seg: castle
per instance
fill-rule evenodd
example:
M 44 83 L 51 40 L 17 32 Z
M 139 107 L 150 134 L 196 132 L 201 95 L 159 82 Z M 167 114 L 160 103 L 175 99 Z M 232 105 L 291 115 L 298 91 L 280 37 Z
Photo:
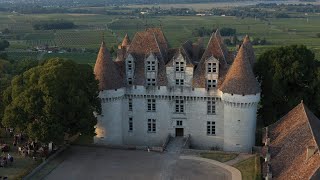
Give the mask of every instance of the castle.
M 156 146 L 162 144 L 168 136 L 190 136 L 192 147 L 204 149 L 217 148 L 226 151 L 250 152 L 255 143 L 256 117 L 257 107 L 260 100 L 260 86 L 253 73 L 252 67 L 255 61 L 255 55 L 248 36 L 245 37 L 242 44 L 236 53 L 228 51 L 218 30 L 213 33 L 205 49 L 201 40 L 195 43 L 188 41 L 182 44 L 180 48 L 170 49 L 163 33 L 160 28 L 149 28 L 144 31 L 136 33 L 131 42 L 127 34 L 118 48 L 117 58 L 113 60 L 103 40 L 100 48 L 94 69 L 95 76 L 99 81 L 99 85 L 102 110 L 101 114 L 97 115 L 96 135 L 93 140 L 98 144 L 123 145 L 141 145 Z

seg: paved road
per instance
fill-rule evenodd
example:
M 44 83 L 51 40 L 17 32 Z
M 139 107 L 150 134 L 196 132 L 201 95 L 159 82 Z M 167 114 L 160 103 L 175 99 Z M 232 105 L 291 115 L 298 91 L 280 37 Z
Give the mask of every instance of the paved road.
M 65 153 L 71 154 L 64 161 L 45 178 L 47 180 L 105 180 L 113 179 L 118 180 L 180 180 L 231 180 L 231 173 L 217 166 L 204 162 L 185 159 L 179 159 L 179 154 L 165 153 L 158 153 L 142 151 L 119 150 L 115 150 L 103 148 L 87 147 L 72 147 Z

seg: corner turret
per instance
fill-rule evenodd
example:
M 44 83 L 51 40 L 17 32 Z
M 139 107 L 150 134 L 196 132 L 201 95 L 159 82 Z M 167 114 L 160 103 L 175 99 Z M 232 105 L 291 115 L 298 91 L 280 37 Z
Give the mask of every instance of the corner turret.
M 219 89 L 221 93 L 221 99 L 224 105 L 224 144 L 223 148 L 225 152 L 226 151 L 251 152 L 253 145 L 254 147 L 255 141 L 256 119 L 257 106 L 260 100 L 260 88 L 259 84 L 254 75 L 251 64 L 250 65 L 248 54 L 248 50 L 245 44 L 241 46 L 239 51 L 233 63 L 228 71 L 225 79 L 222 85 Z
M 118 70 L 115 63 L 112 60 L 111 56 L 108 50 L 107 50 L 105 42 L 103 41 L 100 48 L 95 65 L 94 69 L 94 73 L 96 78 L 99 82 L 99 89 L 100 91 L 113 89 L 117 89 L 123 87 L 123 81 Z

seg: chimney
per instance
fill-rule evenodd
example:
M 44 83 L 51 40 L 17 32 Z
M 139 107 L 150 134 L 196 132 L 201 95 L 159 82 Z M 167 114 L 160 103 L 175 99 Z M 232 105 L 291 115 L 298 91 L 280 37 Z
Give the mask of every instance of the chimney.
M 271 157 L 270 153 L 268 151 L 267 153 L 264 159 L 265 159 L 265 163 L 266 162 L 270 161 Z
M 268 172 L 265 178 L 265 180 L 272 180 L 272 172 Z
M 265 144 L 267 147 L 270 143 L 270 138 L 266 138 Z
M 314 153 L 318 150 L 317 147 L 313 146 L 309 146 L 307 147 L 307 151 L 306 160 L 307 160 L 314 154 L 316 154 Z

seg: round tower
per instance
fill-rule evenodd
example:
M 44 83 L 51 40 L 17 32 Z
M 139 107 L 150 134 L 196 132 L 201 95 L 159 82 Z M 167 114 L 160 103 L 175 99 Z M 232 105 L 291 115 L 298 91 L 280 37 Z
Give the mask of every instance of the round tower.
M 255 143 L 256 119 L 257 110 L 257 106 L 260 100 L 260 87 L 253 73 L 251 64 L 250 59 L 251 51 L 247 50 L 251 48 L 247 46 L 250 42 L 246 40 L 246 41 L 241 47 L 232 65 L 229 70 L 221 87 L 220 88 L 221 98 L 224 105 L 224 145 L 223 147 L 224 151 L 250 152 Z
M 95 143 L 103 144 L 107 144 L 120 145 L 123 143 L 122 132 L 122 97 L 126 91 L 122 88 L 124 84 L 116 63 L 112 59 L 110 54 L 106 47 L 105 42 L 103 41 L 100 48 L 94 69 L 94 73 L 96 78 L 99 82 L 99 91 L 100 89 L 99 97 L 101 100 L 101 114 L 97 114 L 97 118 L 98 122 L 96 126 L 95 125 L 97 135 L 93 138 Z

